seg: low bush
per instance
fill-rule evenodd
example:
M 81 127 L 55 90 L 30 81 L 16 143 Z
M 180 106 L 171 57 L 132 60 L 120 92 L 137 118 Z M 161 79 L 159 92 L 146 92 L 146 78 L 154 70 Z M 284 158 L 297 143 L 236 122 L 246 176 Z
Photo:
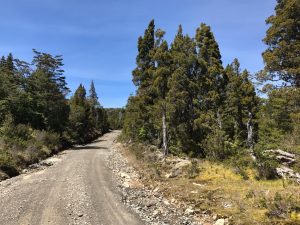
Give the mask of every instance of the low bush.
M 59 134 L 46 131 L 34 130 L 29 127 L 29 126 L 21 124 L 15 126 L 9 119 L 2 127 L 1 132 L 2 140 L 1 138 L 0 159 L 0 169 L 9 176 L 11 177 L 19 174 L 19 171 L 25 167 L 31 164 L 36 163 L 45 158 L 53 154 L 58 152 L 61 147 Z
M 287 218 L 293 219 L 297 219 L 298 216 L 300 212 L 300 201 L 292 194 L 285 196 L 277 192 L 276 192 L 274 196 L 273 197 L 269 199 L 265 199 L 265 205 L 264 203 L 263 207 L 269 210 L 266 212 L 266 216 L 270 218 L 289 219 Z
M 0 170 L 1 170 L 9 176 L 14 176 L 19 174 L 17 169 L 16 168 L 16 163 L 14 157 L 8 152 L 1 149 L 0 150 Z
M 46 146 L 51 152 L 51 153 L 55 153 L 58 152 L 60 145 L 60 138 L 59 134 L 55 133 L 54 133 L 43 131 L 36 130 L 33 134 L 34 138 L 34 141 L 39 144 L 38 145 L 42 146 Z
M 197 177 L 200 171 L 199 166 L 197 160 L 194 159 L 190 162 L 192 163 L 188 166 L 187 171 L 188 178 L 192 179 L 196 177 L 196 175 Z
M 220 130 L 215 130 L 213 133 L 209 134 L 207 138 L 203 143 L 203 147 L 205 150 L 205 154 L 208 159 L 215 160 L 224 160 L 230 157 L 232 154 L 234 150 L 233 145 L 232 143 L 228 141 L 228 138 L 224 132 Z
M 257 169 L 258 174 L 257 178 L 260 179 L 273 179 L 278 178 L 277 171 L 276 173 L 276 169 L 278 166 L 278 162 L 275 160 L 269 157 L 261 152 L 256 152 L 256 154 L 257 160 L 255 164 Z

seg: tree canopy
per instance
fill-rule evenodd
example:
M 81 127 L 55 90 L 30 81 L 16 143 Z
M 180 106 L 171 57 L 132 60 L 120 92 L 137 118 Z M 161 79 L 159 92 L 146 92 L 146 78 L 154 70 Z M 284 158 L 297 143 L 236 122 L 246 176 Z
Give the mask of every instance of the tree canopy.
M 263 57 L 265 64 L 265 70 L 260 78 L 264 80 L 279 81 L 283 81 L 285 85 L 290 85 L 300 87 L 300 13 L 300 4 L 299 0 L 277 0 L 277 4 L 275 10 L 275 15 L 270 16 L 266 21 L 269 26 L 264 41 L 268 48 L 263 53 Z

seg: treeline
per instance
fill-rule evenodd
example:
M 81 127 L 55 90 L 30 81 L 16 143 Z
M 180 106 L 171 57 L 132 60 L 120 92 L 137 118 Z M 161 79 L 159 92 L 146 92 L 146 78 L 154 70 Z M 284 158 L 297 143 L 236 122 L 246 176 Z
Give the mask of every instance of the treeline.
M 263 170 L 268 170 L 269 165 L 261 152 L 267 149 L 278 147 L 300 153 L 299 145 L 300 129 L 299 51 L 299 18 L 297 15 L 297 1 L 281 1 L 276 8 L 277 17 L 271 16 L 267 21 L 271 26 L 264 41 L 270 46 L 263 55 L 266 63 L 266 69 L 260 73 L 258 78 L 265 81 L 275 77 L 285 83 L 268 89 L 268 98 L 264 99 L 258 96 L 254 85 L 247 70 L 241 70 L 239 61 L 236 59 L 224 68 L 222 62 L 218 44 L 209 26 L 203 23 L 197 28 L 195 37 L 184 34 L 181 25 L 173 41 L 170 46 L 164 38 L 165 31 L 156 28 L 153 19 L 142 36 L 138 40 L 138 54 L 136 58 L 136 67 L 133 71 L 133 82 L 137 88 L 136 95 L 129 98 L 126 109 L 123 132 L 124 137 L 133 141 L 142 142 L 148 142 L 164 149 L 165 155 L 170 151 L 174 154 L 186 154 L 191 156 L 204 157 L 216 160 L 225 160 L 231 158 L 235 160 L 244 159 L 243 163 L 251 162 L 250 156 L 256 157 Z M 280 21 L 275 21 L 276 18 L 283 21 L 287 19 L 298 21 L 297 23 L 290 22 L 289 30 L 273 28 L 279 24 L 283 26 Z M 276 44 L 276 41 L 282 41 L 286 44 Z
M 69 92 L 64 75 L 62 57 L 39 52 L 35 50 L 32 63 L 29 63 L 16 59 L 10 53 L 7 57 L 3 56 L 0 61 L 0 177 L 3 171 L 10 175 L 16 175 L 19 169 L 57 152 L 61 149 L 77 143 L 85 143 L 108 131 L 108 125 L 106 112 L 99 103 L 93 81 L 91 84 L 88 97 L 85 89 L 81 84 L 69 101 L 67 98 Z
M 164 32 L 158 28 L 155 32 L 154 21 L 151 21 L 143 37 L 139 37 L 138 46 L 137 67 L 133 72 L 133 82 L 138 87 L 137 94 L 129 99 L 126 111 L 124 133 L 134 140 L 151 142 L 163 147 L 166 155 L 170 151 L 174 153 L 183 152 L 190 155 L 199 156 L 210 156 L 217 159 L 222 159 L 232 152 L 234 147 L 251 147 L 256 139 L 255 132 L 257 128 L 255 120 L 258 109 L 259 99 L 256 95 L 254 86 L 249 79 L 249 71 L 241 71 L 238 59 L 224 69 L 222 65 L 221 56 L 218 45 L 209 26 L 203 24 L 197 29 L 195 39 L 183 34 L 182 27 L 180 26 L 172 44 L 169 46 L 163 38 Z
M 125 110 L 122 108 L 107 108 L 105 109 L 108 117 L 109 128 L 113 130 L 118 130 L 123 128 L 124 118 Z

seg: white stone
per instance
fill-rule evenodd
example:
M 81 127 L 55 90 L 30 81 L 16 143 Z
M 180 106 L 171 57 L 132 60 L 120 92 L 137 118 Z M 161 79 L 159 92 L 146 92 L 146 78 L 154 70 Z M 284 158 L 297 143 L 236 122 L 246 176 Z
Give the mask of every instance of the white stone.
M 225 225 L 225 219 L 218 219 L 215 223 L 214 225 Z
M 121 178 L 130 179 L 131 178 L 127 173 L 121 172 L 119 174 Z

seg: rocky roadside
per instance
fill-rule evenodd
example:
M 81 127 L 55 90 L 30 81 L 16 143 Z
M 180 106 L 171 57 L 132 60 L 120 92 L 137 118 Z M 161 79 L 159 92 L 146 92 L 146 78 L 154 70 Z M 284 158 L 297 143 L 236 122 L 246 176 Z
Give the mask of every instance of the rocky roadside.
M 143 178 L 139 175 L 138 171 L 131 166 L 121 152 L 122 144 L 115 144 L 113 151 L 110 154 L 107 161 L 107 165 L 112 169 L 115 182 L 117 183 L 119 191 L 121 192 L 123 203 L 131 210 L 138 214 L 143 221 L 147 224 L 154 225 L 205 225 L 214 224 L 223 225 L 227 222 L 218 220 L 214 223 L 212 222 L 212 218 L 208 215 L 201 214 L 194 209 L 194 207 L 186 205 L 183 203 L 179 203 L 178 200 L 165 198 L 163 192 L 159 186 L 153 187 L 146 186 L 143 182 Z M 185 205 L 183 208 L 182 205 Z
M 0 170 L 0 182 L 7 180 L 7 179 L 18 178 L 18 176 L 23 175 L 29 174 L 35 172 L 46 169 L 48 167 L 52 166 L 61 160 L 63 156 L 64 152 L 61 152 L 59 153 L 41 161 L 40 162 L 29 165 L 29 166 L 16 175 L 12 177 L 9 177 L 7 174 Z

